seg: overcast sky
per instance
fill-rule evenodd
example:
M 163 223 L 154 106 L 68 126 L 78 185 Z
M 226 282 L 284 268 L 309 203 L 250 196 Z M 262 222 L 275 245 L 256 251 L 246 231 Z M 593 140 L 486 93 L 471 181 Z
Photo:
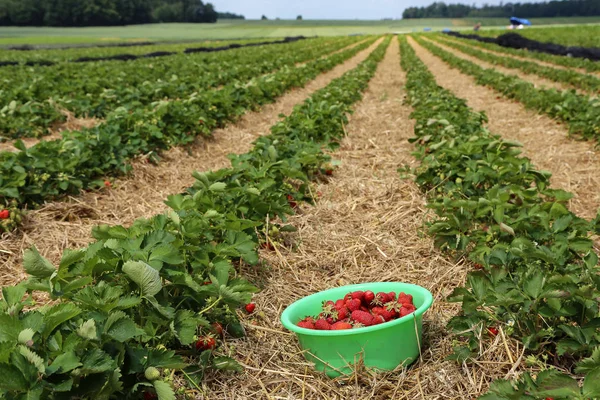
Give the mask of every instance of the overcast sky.
M 258 19 L 264 14 L 271 19 L 278 17 L 284 19 L 294 19 L 298 14 L 303 15 L 304 19 L 366 19 L 399 18 L 405 8 L 413 6 L 422 6 L 430 4 L 435 0 L 209 0 L 218 11 L 228 11 L 244 15 L 248 19 Z M 480 5 L 484 3 L 493 4 L 499 4 L 500 0 L 466 0 L 461 3 Z M 517 0 L 516 2 L 534 2 L 531 0 Z M 448 3 L 459 3 L 462 1 L 444 1 Z

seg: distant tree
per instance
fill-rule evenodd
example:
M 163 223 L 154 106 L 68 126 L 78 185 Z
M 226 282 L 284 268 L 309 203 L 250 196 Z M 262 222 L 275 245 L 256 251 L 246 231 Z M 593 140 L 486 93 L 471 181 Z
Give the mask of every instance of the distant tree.
M 242 15 L 241 15 L 229 12 L 218 12 L 217 14 L 217 18 L 220 19 L 240 19 L 244 20 L 246 18 Z
M 468 17 L 475 18 L 496 17 L 507 18 L 514 15 L 530 18 L 582 16 L 595 16 L 600 15 L 600 0 L 576 0 L 568 1 L 552 0 L 550 1 L 535 3 L 501 3 L 498 5 L 491 5 L 484 3 L 480 8 L 473 4 L 472 6 L 460 4 L 447 4 L 443 2 L 434 2 L 428 6 L 420 7 L 409 7 L 404 10 L 402 17 L 406 19 L 417 18 L 463 18 Z
M 262 15 L 261 18 L 261 20 L 268 20 L 268 18 L 264 15 Z
M 296 18 L 296 20 L 302 20 L 303 19 L 302 15 L 298 15 Z
M 148 23 L 153 22 L 183 22 L 212 23 L 217 21 L 219 14 L 211 3 L 206 3 L 201 0 L 0 0 L 0 26 L 105 26 Z M 243 19 L 243 16 L 224 12 L 230 17 Z

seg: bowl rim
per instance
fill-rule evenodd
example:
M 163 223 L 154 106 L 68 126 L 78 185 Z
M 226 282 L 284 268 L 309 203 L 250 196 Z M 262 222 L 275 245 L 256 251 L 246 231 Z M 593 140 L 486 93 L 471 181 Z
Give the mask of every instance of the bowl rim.
M 395 327 L 418 317 L 430 308 L 433 302 L 433 294 L 427 289 L 418 285 L 405 282 L 395 282 L 380 281 L 378 282 L 370 282 L 341 286 L 314 293 L 299 299 L 288 306 L 283 312 L 280 318 L 281 322 L 285 328 L 297 334 L 316 336 L 343 336 L 364 334 Z M 336 292 L 342 289 L 350 291 L 361 290 L 366 290 L 367 286 L 376 284 L 400 284 L 420 292 L 424 295 L 424 303 L 412 313 L 400 318 L 377 325 L 353 329 L 329 331 L 327 330 L 316 330 L 299 327 L 295 323 L 291 321 L 290 315 L 293 310 L 308 299 L 314 297 L 319 297 L 324 294 L 330 292 Z

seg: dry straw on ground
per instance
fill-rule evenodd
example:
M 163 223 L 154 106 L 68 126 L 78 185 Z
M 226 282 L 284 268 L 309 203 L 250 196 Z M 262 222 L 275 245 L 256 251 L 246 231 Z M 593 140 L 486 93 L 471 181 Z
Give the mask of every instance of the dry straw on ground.
M 244 270 L 244 274 L 262 285 L 262 291 L 255 296 L 258 314 L 243 317 L 248 334 L 248 339 L 227 341 L 225 348 L 246 367 L 245 372 L 236 375 L 212 374 L 203 384 L 202 391 L 189 392 L 194 398 L 219 399 L 461 399 L 473 398 L 485 391 L 493 378 L 511 376 L 520 369 L 519 351 L 515 344 L 499 336 L 486 342 L 485 352 L 476 365 L 462 366 L 444 359 L 451 353 L 452 340 L 445 328 L 447 320 L 458 312 L 459 306 L 444 301 L 455 287 L 462 284 L 469 266 L 452 261 L 435 249 L 430 238 L 421 233 L 427 211 L 424 197 L 411 180 L 402 180 L 396 169 L 415 162 L 407 139 L 412 136 L 413 123 L 409 118 L 410 109 L 402 104 L 404 77 L 399 67 L 398 43 L 394 40 L 348 126 L 348 136 L 333 156 L 342 162 L 331 181 L 319 184 L 316 189 L 323 194 L 315 206 L 302 206 L 301 211 L 289 221 L 300 230 L 291 236 L 287 245 L 278 246 L 275 252 L 265 251 L 261 254 L 266 262 L 263 266 Z M 304 360 L 294 335 L 284 330 L 279 319 L 284 308 L 299 298 L 331 287 L 369 281 L 403 281 L 424 285 L 434 294 L 434 305 L 424 316 L 423 352 L 419 361 L 405 371 L 375 374 L 359 366 L 354 375 L 346 379 L 331 380 L 318 373 Z M 401 345 L 401 339 L 389 346 Z
M 58 262 L 65 248 L 78 248 L 86 246 L 91 239 L 90 233 L 93 226 L 104 223 L 130 225 L 136 218 L 152 216 L 166 209 L 164 202 L 168 195 L 179 193 L 193 183 L 192 172 L 223 168 L 230 165 L 227 155 L 233 153 L 242 153 L 248 151 L 257 137 L 269 133 L 269 128 L 278 121 L 281 114 L 290 113 L 295 105 L 301 102 L 313 92 L 325 86 L 333 79 L 356 66 L 379 44 L 380 40 L 367 49 L 360 52 L 354 57 L 312 80 L 303 88 L 292 90 L 279 98 L 275 103 L 266 105 L 260 110 L 246 114 L 236 123 L 215 131 L 212 139 L 201 139 L 186 148 L 178 147 L 167 151 L 158 165 L 148 164 L 143 156 L 135 161 L 132 175 L 114 181 L 111 189 L 87 193 L 60 201 L 48 203 L 39 209 L 30 212 L 22 225 L 16 232 L 4 234 L 0 243 L 0 284 L 5 285 L 13 284 L 25 277 L 20 264 L 23 251 L 35 243 L 40 253 L 54 262 Z
M 523 144 L 523 155 L 531 159 L 536 168 L 549 171 L 553 174 L 551 181 L 553 187 L 566 190 L 575 194 L 575 198 L 570 201 L 569 208 L 579 216 L 590 219 L 595 217 L 600 205 L 600 194 L 597 189 L 600 185 L 600 158 L 592 142 L 579 141 L 570 137 L 566 126 L 548 117 L 527 109 L 516 101 L 507 99 L 499 95 L 492 89 L 478 85 L 472 77 L 453 69 L 411 39 L 411 43 L 419 56 L 435 76 L 438 84 L 451 91 L 457 96 L 467 100 L 469 106 L 478 111 L 484 111 L 489 119 L 488 127 L 490 131 L 510 140 L 515 140 Z

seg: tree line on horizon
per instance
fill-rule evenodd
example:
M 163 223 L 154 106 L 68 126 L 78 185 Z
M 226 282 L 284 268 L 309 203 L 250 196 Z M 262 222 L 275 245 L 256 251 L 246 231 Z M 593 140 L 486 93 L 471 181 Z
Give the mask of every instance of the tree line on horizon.
M 220 19 L 244 19 L 244 16 L 226 12 L 221 13 L 217 12 L 212 3 L 205 3 L 201 0 L 0 0 L 0 26 L 59 26 L 63 27 L 128 25 L 161 22 L 176 22 L 213 23 Z
M 484 4 L 481 8 L 474 5 L 458 4 L 447 4 L 443 2 L 435 2 L 427 6 L 421 7 L 410 7 L 405 9 L 402 16 L 403 19 L 433 18 L 473 18 L 504 17 L 509 18 L 513 16 L 528 18 L 566 17 L 579 16 L 596 16 L 600 15 L 600 0 L 555 0 L 546 2 L 534 3 L 501 3 L 497 5 Z

